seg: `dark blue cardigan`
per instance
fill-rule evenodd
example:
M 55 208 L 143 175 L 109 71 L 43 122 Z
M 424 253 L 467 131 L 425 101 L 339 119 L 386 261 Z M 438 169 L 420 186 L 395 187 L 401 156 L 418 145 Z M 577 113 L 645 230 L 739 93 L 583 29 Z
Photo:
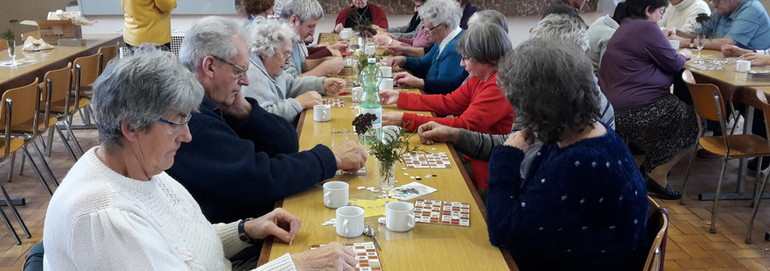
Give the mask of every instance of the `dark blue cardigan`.
M 519 149 L 502 145 L 495 148 L 491 157 L 489 167 L 490 176 L 487 203 L 487 217 L 490 240 L 493 245 L 508 249 L 521 270 L 640 270 L 639 260 L 647 251 L 645 245 L 648 202 L 644 182 L 627 148 L 617 134 L 608 128 L 607 134 L 596 138 L 584 139 L 562 149 L 555 144 L 544 144 L 533 160 L 525 180 L 520 177 L 520 164 L 525 154 Z
M 189 123 L 192 141 L 188 143 L 183 143 L 177 152 L 174 164 L 167 172 L 184 186 L 192 195 L 198 203 L 207 219 L 212 222 L 230 222 L 243 218 L 261 216 L 274 208 L 275 201 L 302 191 L 322 180 L 332 177 L 337 169 L 335 157 L 329 148 L 320 144 L 308 151 L 298 152 L 298 137 L 293 126 L 284 119 L 266 111 L 251 98 L 247 98 L 253 108 L 251 114 L 247 119 L 240 121 L 222 116 L 221 111 L 215 103 L 205 97 L 200 107 L 200 113 L 194 113 Z
M 456 45 L 457 41 L 463 34 L 466 30 L 463 30 L 450 41 L 439 56 L 439 43 L 435 43 L 431 49 L 424 56 L 419 58 L 409 57 L 406 58 L 406 63 L 403 68 L 409 70 L 416 76 L 424 79 L 424 91 L 428 94 L 446 94 L 452 92 L 460 86 L 468 76 L 467 71 L 460 65 L 461 55 L 457 52 Z

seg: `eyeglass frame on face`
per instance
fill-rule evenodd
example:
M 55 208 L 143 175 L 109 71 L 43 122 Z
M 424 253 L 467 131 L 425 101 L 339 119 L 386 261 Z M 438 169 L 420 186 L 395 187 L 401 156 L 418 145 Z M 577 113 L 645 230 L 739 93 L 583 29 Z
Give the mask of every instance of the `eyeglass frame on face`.
M 434 26 L 430 28 L 428 28 L 428 31 L 431 32 L 437 28 L 445 24 L 443 23 L 441 24 L 439 24 Z
M 284 62 L 288 61 L 291 57 L 291 52 L 290 52 L 287 54 L 285 54 L 279 50 L 275 50 L 276 55 L 277 54 L 280 53 L 284 60 Z
M 463 55 L 461 55 L 461 62 L 465 62 L 466 64 L 468 63 L 472 63 L 474 61 L 471 57 Z
M 235 78 L 242 78 L 247 75 L 248 67 L 245 68 L 241 66 L 228 61 L 216 56 L 210 56 L 213 58 L 221 62 L 231 65 L 234 69 L 233 68 Z
M 160 117 L 158 120 L 159 122 L 167 124 L 171 126 L 171 130 L 170 134 L 177 134 L 179 130 L 179 128 L 188 124 L 192 117 L 192 113 L 188 113 L 186 119 L 180 122 L 173 121 L 163 118 L 165 117 Z

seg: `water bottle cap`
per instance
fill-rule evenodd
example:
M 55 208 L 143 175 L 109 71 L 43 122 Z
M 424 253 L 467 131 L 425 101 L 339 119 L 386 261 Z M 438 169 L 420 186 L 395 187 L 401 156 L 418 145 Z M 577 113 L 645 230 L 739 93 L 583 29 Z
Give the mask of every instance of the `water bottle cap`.
M 368 58 L 368 62 L 369 64 L 376 63 L 376 58 Z

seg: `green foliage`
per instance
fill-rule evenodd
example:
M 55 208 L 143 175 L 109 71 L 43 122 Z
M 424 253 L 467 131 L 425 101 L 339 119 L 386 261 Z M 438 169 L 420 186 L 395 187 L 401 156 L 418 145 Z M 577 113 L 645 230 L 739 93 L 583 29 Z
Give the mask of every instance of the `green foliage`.
M 15 38 L 14 32 L 9 29 L 7 31 L 0 33 L 0 39 L 7 40 L 14 40 Z
M 397 161 L 403 163 L 403 154 L 408 153 L 425 152 L 417 146 L 410 144 L 409 140 L 413 134 L 407 134 L 405 129 L 399 129 L 399 132 L 396 134 L 395 138 L 389 137 L 388 140 L 376 141 L 371 145 L 370 152 L 372 154 L 381 162 L 391 164 Z

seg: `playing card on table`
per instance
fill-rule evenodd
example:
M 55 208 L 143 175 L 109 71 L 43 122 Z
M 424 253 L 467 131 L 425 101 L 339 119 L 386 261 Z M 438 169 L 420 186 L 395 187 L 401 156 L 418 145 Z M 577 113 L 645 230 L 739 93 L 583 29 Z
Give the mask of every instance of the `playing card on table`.
M 342 99 L 336 98 L 338 99 L 324 99 L 323 98 L 322 103 L 326 105 L 330 105 L 332 107 L 344 107 L 344 100 Z
M 470 223 L 470 204 L 458 202 L 433 200 L 419 200 L 415 202 L 414 212 L 416 222 L 423 223 L 439 224 L 460 226 L 464 226 L 468 227 Z
M 409 200 L 428 194 L 435 192 L 437 189 L 425 185 L 418 182 L 412 182 L 393 189 L 393 193 L 392 197 L 404 201 Z
M 373 242 L 362 242 L 360 243 L 347 243 L 342 245 L 351 250 L 356 254 L 356 259 L 357 263 L 355 267 L 355 271 L 379 271 L 383 270 L 382 266 L 380 262 L 379 256 Z M 325 244 L 319 244 L 317 245 L 311 245 L 309 249 L 314 250 L 319 248 L 325 246 Z
M 403 154 L 404 164 L 409 168 L 432 168 L 436 169 L 447 168 L 453 168 L 450 160 L 446 153 L 442 152 L 438 153 L 407 153 Z

